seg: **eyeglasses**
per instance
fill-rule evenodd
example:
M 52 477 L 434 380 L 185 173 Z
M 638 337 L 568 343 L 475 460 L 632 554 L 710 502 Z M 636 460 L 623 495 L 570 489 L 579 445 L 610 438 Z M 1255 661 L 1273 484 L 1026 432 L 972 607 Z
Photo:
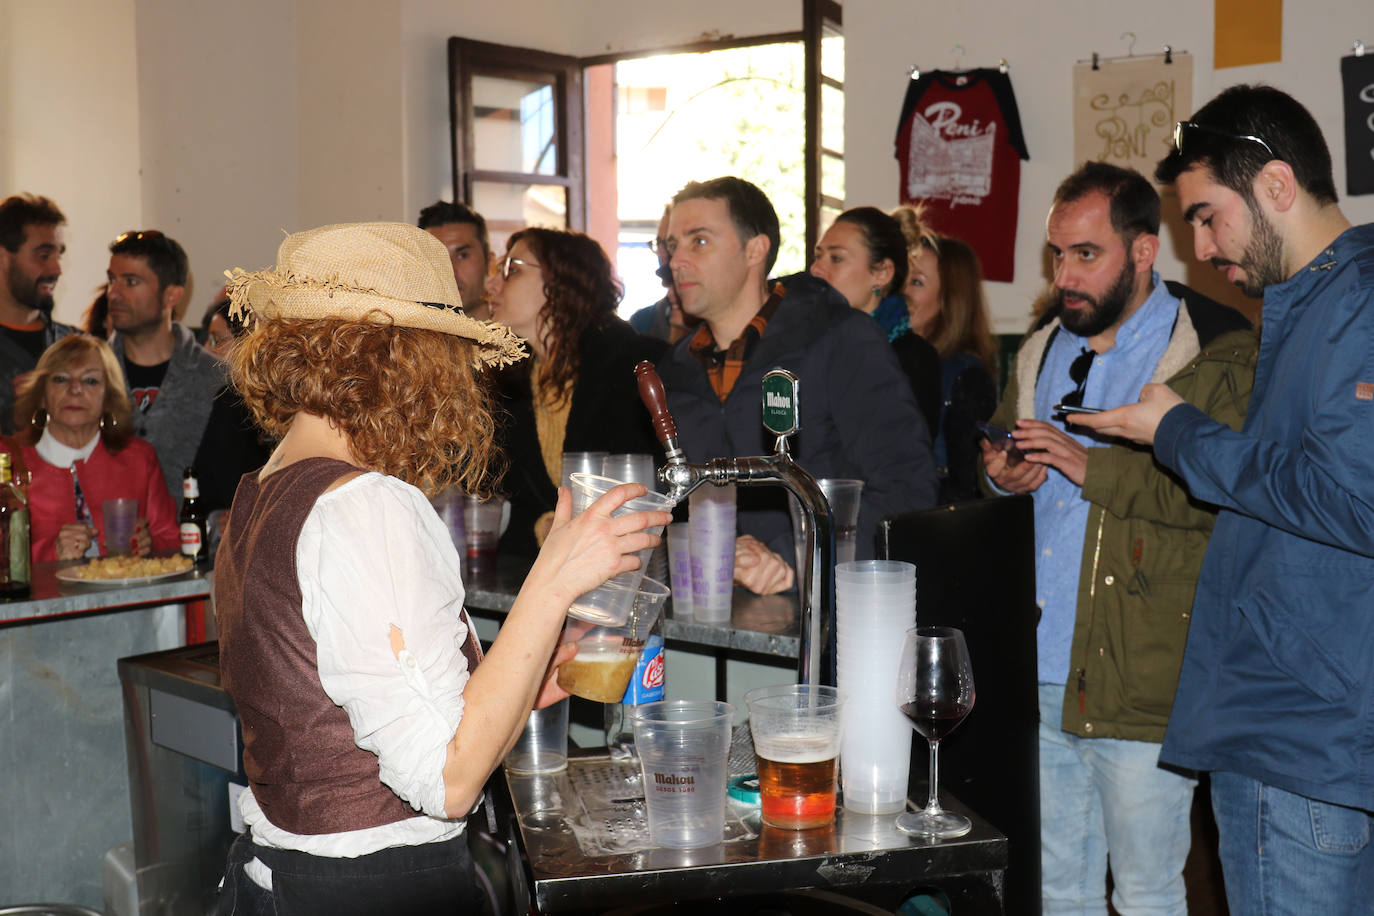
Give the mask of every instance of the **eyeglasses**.
M 1075 389 L 1061 398 L 1059 403 L 1065 406 L 1076 407 L 1082 406 L 1086 388 L 1086 382 L 1094 360 L 1097 355 L 1095 351 L 1090 348 L 1084 347 L 1081 352 L 1071 363 L 1069 369 L 1070 380 L 1076 385 Z
M 1173 146 L 1181 156 L 1184 152 L 1184 140 L 1189 130 L 1196 131 L 1237 141 L 1246 141 L 1256 143 L 1264 149 L 1271 159 L 1279 159 L 1267 142 L 1258 136 L 1237 134 L 1194 122 L 1188 121 L 1178 121 L 1175 127 L 1173 137 Z
M 512 265 L 519 267 L 525 267 L 537 270 L 541 269 L 541 265 L 507 255 L 501 259 L 498 263 L 497 271 L 503 280 L 509 280 L 512 272 Z
M 657 254 L 662 253 L 666 253 L 666 240 L 659 237 L 648 239 L 647 246 L 651 252 Z

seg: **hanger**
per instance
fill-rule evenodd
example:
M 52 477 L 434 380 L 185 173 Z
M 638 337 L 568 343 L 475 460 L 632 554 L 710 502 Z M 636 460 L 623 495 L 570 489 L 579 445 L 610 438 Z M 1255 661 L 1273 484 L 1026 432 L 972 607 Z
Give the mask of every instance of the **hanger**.
M 1102 57 L 1096 50 L 1092 54 L 1090 60 L 1079 60 L 1078 63 L 1091 63 L 1092 70 L 1100 70 L 1100 63 L 1132 59 L 1134 58 L 1134 48 L 1137 38 L 1134 32 L 1129 31 L 1121 33 L 1120 40 L 1128 41 L 1127 54 L 1114 57 Z M 1162 52 L 1165 64 L 1173 64 L 1173 48 L 1169 45 L 1164 45 Z
M 965 48 L 960 44 L 955 44 L 951 50 L 956 56 L 954 67 L 954 72 L 960 72 L 960 65 Z M 921 70 L 918 65 L 911 65 L 906 68 L 906 73 L 909 79 L 915 81 L 920 79 L 921 75 Z M 1007 74 L 1009 71 L 1009 65 L 1006 58 L 999 58 L 998 71 L 1002 74 Z

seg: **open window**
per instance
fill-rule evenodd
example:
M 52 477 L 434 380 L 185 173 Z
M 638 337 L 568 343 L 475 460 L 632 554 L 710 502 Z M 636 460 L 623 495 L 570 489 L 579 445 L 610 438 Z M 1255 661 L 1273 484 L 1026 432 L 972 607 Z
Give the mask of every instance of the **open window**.
M 771 199 L 783 224 L 777 275 L 804 270 L 821 231 L 844 207 L 844 53 L 840 5 L 834 0 L 803 0 L 803 31 L 581 58 L 454 38 L 449 43 L 454 193 L 486 216 L 498 251 L 510 233 L 526 225 L 555 225 L 586 232 L 602 243 L 627 288 L 621 314 L 627 314 L 662 297 L 650 246 L 665 204 L 687 181 L 734 173 L 759 185 Z

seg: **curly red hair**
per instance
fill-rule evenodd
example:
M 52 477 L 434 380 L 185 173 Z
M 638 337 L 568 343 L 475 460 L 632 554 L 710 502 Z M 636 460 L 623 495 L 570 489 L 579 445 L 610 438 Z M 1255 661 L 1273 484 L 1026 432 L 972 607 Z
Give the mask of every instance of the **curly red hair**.
M 332 319 L 256 321 L 232 352 L 230 362 L 233 383 L 263 429 L 277 437 L 284 436 L 295 414 L 305 412 L 329 419 L 347 436 L 354 454 L 364 467 L 397 477 L 432 495 L 453 485 L 474 493 L 484 488 L 488 463 L 493 455 L 494 426 L 487 392 L 478 377 L 471 345 L 466 339 L 433 331 L 394 327 L 384 322 Z

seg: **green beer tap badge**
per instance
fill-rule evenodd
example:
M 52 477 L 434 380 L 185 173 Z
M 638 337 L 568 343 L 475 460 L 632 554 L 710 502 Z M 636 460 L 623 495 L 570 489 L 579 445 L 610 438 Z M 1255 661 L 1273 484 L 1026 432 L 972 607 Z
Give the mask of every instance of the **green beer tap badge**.
M 767 430 L 776 436 L 785 437 L 795 433 L 800 429 L 798 403 L 799 379 L 789 371 L 782 369 L 775 369 L 765 374 L 762 381 L 762 423 Z

